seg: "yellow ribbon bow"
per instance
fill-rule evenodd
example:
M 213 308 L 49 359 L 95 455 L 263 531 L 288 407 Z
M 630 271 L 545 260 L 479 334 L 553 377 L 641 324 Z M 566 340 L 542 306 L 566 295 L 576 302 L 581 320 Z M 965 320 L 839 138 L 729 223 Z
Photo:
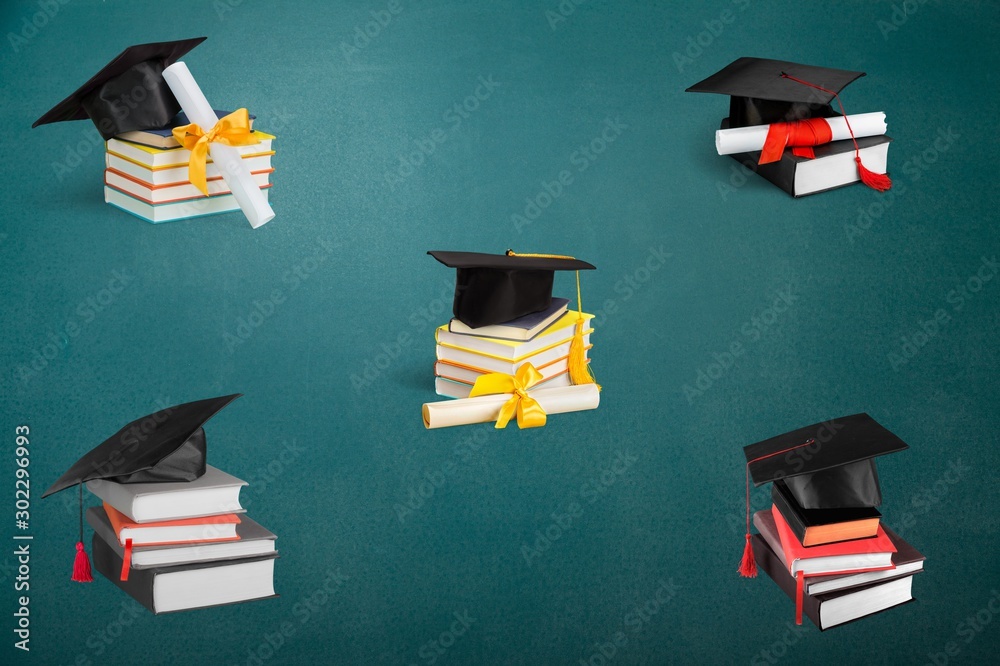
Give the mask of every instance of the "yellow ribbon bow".
M 528 394 L 527 390 L 542 380 L 544 376 L 528 362 L 519 368 L 514 376 L 501 373 L 490 373 L 482 375 L 477 379 L 470 393 L 470 397 L 492 394 L 514 394 L 502 407 L 495 425 L 497 429 L 504 429 L 515 412 L 519 428 L 540 427 L 546 425 L 546 414 L 537 401 Z
M 208 195 L 206 176 L 206 161 L 209 149 L 209 144 L 214 142 L 232 146 L 241 146 L 257 144 L 260 140 L 250 131 L 249 116 L 247 108 L 241 108 L 220 119 L 207 133 L 196 123 L 174 128 L 172 132 L 175 139 L 185 148 L 191 152 L 189 163 L 189 179 L 203 194 Z

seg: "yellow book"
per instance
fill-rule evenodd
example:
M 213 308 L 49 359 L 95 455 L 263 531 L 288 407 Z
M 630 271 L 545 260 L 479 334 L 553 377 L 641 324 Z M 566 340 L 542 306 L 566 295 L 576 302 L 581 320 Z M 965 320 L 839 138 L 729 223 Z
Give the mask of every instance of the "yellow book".
M 116 138 L 107 140 L 106 149 L 109 154 L 114 155 L 153 170 L 177 167 L 187 165 L 191 156 L 190 151 L 181 147 L 162 149 L 126 141 Z M 236 146 L 237 150 L 243 158 L 253 157 L 273 154 L 272 147 L 272 142 L 276 137 L 261 131 L 255 131 L 253 135 L 260 139 L 260 143 L 244 146 Z M 207 161 L 212 162 L 210 156 Z
M 439 346 L 473 353 L 504 361 L 513 362 L 569 342 L 574 335 L 576 322 L 580 315 L 575 311 L 569 311 L 543 332 L 530 341 L 516 341 L 453 333 L 449 331 L 447 325 L 440 326 L 435 332 L 436 340 Z M 583 313 L 583 317 L 586 322 L 593 318 L 592 314 Z M 586 327 L 583 334 L 588 335 L 594 330 Z

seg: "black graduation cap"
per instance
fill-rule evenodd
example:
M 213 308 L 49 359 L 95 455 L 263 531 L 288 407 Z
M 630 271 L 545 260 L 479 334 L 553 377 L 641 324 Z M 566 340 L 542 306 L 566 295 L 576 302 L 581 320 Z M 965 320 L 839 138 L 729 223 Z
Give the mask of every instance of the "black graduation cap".
M 744 451 L 754 486 L 781 480 L 803 509 L 826 509 L 876 507 L 882 504 L 875 457 L 908 449 L 908 445 L 865 413 L 861 413 L 809 426 L 745 447 Z
M 167 408 L 150 415 L 134 420 L 81 458 L 43 494 L 42 498 L 74 486 L 80 486 L 81 517 L 80 532 L 73 580 L 83 582 L 92 581 L 89 562 L 83 549 L 82 504 L 82 484 L 93 479 L 103 479 L 120 483 L 146 483 L 192 481 L 202 476 L 206 469 L 206 438 L 202 425 L 241 394 L 224 396 L 191 402 Z
M 525 315 L 544 310 L 550 306 L 555 270 L 592 270 L 596 267 L 585 261 L 556 255 L 518 254 L 509 250 L 503 255 L 467 252 L 431 251 L 427 253 L 445 265 L 457 269 L 456 287 L 453 309 L 454 318 L 473 328 L 503 323 Z
M 862 72 L 826 68 L 778 60 L 744 57 L 731 63 L 716 73 L 690 87 L 686 91 L 730 95 L 730 115 L 722 126 L 731 128 L 776 123 L 816 117 L 832 117 L 838 114 L 830 105 L 836 94 L 853 81 L 866 75 Z M 825 90 L 803 84 L 795 79 L 808 82 Z
M 746 493 L 746 544 L 738 572 L 745 577 L 755 577 L 757 572 L 750 540 L 750 479 L 756 487 L 769 482 L 781 481 L 803 509 L 831 509 L 875 507 L 882 503 L 875 458 L 907 449 L 908 445 L 864 412 L 805 427 L 744 447 L 747 474 Z
M 128 47 L 80 88 L 37 120 L 32 127 L 50 123 L 90 118 L 105 140 L 124 132 L 159 128 L 167 125 L 180 111 L 180 106 L 162 76 L 162 71 L 204 41 L 206 36 L 191 39 L 145 44 Z

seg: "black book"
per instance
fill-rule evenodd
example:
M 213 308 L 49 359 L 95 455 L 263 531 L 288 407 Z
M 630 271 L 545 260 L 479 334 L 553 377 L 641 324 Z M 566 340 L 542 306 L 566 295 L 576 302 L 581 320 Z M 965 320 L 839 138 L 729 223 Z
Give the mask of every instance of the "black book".
M 92 550 L 95 569 L 155 614 L 224 605 L 278 596 L 273 588 L 273 567 L 277 552 L 262 556 L 237 560 L 209 562 L 129 571 L 128 580 L 121 580 L 123 560 L 108 543 L 95 534 L 92 540 Z
M 805 509 L 797 502 L 783 482 L 779 480 L 772 483 L 772 500 L 802 545 L 807 547 L 853 539 L 873 537 L 877 534 L 881 513 L 874 507 L 867 507 L 832 509 Z
M 912 590 L 913 573 L 871 584 L 814 595 L 803 594 L 803 613 L 822 631 L 913 601 Z M 794 602 L 796 595 L 796 581 L 760 534 L 754 534 L 751 541 L 757 564 Z
M 860 178 L 856 167 L 853 141 L 841 140 L 814 147 L 815 159 L 795 156 L 790 149 L 783 152 L 780 161 L 759 165 L 760 152 L 737 153 L 730 156 L 749 169 L 796 198 L 825 191 L 860 182 Z M 886 172 L 888 145 L 892 139 L 886 135 L 857 138 L 860 157 L 867 168 L 879 173 Z M 722 129 L 728 128 L 728 122 L 723 121 Z

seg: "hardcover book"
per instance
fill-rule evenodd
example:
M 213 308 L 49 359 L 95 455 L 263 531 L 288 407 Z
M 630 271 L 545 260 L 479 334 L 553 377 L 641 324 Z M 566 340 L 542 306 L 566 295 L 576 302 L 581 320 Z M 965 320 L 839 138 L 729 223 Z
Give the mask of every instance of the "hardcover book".
M 220 561 L 264 555 L 275 551 L 276 536 L 244 514 L 236 528 L 237 540 L 193 544 L 189 543 L 146 545 L 133 546 L 131 564 L 132 570 L 209 561 Z M 124 558 L 124 548 L 116 534 L 106 513 L 99 507 L 90 507 L 86 513 L 87 523 L 115 552 L 119 558 Z
M 899 577 L 858 587 L 819 594 L 805 594 L 802 599 L 802 610 L 821 631 L 912 601 L 912 578 L 914 573 Z M 796 581 L 775 553 L 768 545 L 761 535 L 753 535 L 751 539 L 752 548 L 758 565 L 793 601 L 796 597 Z
M 239 603 L 253 600 L 276 597 L 273 584 L 274 561 L 278 552 L 244 559 L 132 570 L 127 580 L 121 580 L 123 560 L 107 542 L 95 533 L 92 540 L 94 568 L 152 612 L 156 614 Z
M 867 507 L 832 509 L 803 509 L 791 494 L 783 482 L 779 480 L 772 483 L 772 501 L 800 542 L 807 547 L 848 540 L 876 536 L 880 521 L 881 513 L 874 507 Z

